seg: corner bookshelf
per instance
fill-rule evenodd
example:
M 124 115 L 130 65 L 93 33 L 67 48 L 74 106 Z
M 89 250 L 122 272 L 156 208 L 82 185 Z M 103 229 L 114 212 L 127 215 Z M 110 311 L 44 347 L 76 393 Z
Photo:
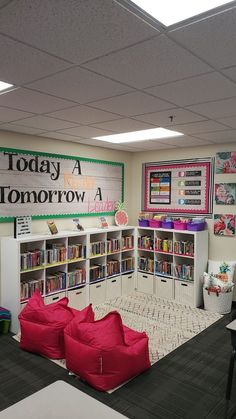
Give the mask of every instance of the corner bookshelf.
M 202 287 L 201 278 L 207 267 L 208 255 L 208 231 L 205 230 L 197 232 L 184 230 L 164 229 L 160 228 L 155 229 L 146 227 L 137 227 L 137 290 L 149 294 L 155 293 L 160 298 L 172 299 L 179 303 L 185 304 L 194 307 L 198 307 L 202 305 Z
M 89 229 L 85 231 L 70 231 L 61 232 L 55 235 L 33 235 L 17 239 L 7 237 L 1 238 L 1 304 L 9 309 L 12 315 L 12 322 L 11 329 L 14 333 L 18 333 L 18 314 L 36 289 L 40 290 L 46 304 L 53 303 L 66 296 L 69 298 L 69 305 L 80 310 L 90 302 L 96 304 L 115 297 L 132 292 L 135 286 L 135 254 L 134 250 L 135 236 L 135 227 L 114 227 L 106 229 Z

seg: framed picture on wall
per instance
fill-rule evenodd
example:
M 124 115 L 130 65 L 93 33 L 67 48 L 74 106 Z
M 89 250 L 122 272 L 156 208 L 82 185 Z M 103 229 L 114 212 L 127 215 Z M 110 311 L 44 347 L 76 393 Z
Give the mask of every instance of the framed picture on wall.
M 213 189 L 213 175 L 214 159 L 210 158 L 201 159 L 174 161 L 154 163 L 145 163 L 143 166 L 143 200 L 142 211 L 176 214 L 203 215 L 208 215 L 212 214 Z

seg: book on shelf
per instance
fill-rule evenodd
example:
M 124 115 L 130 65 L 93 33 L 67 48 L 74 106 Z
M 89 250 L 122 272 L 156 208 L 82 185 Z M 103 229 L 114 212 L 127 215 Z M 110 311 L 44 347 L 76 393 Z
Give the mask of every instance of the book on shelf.
M 134 245 L 134 239 L 133 235 L 124 235 L 123 237 L 122 235 L 121 242 L 121 246 L 122 250 L 133 249 Z
M 109 227 L 107 220 L 104 216 L 100 216 L 102 217 L 99 217 L 100 227 L 101 228 L 105 229 Z
M 84 229 L 80 222 L 80 219 L 79 218 L 75 218 L 71 221 L 73 221 L 76 227 L 79 231 L 83 231 Z

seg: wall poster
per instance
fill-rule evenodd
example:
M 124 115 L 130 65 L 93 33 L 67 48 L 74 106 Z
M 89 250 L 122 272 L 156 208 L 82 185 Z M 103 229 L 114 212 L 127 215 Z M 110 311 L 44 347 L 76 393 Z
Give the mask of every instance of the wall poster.
M 56 218 L 98 215 L 114 215 L 117 201 L 123 201 L 124 187 L 124 164 L 120 163 L 79 157 L 44 153 L 6 148 L 0 148 L 0 222 L 11 221 L 18 216 L 33 216 L 33 218 Z
M 235 151 L 233 152 L 220 152 L 216 153 L 216 174 L 235 173 L 236 173 L 236 153 Z
M 205 159 L 200 159 L 164 162 L 156 163 L 147 163 L 143 165 L 143 210 L 150 212 L 180 214 L 203 214 L 207 215 L 212 213 L 213 181 L 213 161 L 210 157 Z
M 214 214 L 214 234 L 220 236 L 235 236 L 235 215 L 231 214 Z

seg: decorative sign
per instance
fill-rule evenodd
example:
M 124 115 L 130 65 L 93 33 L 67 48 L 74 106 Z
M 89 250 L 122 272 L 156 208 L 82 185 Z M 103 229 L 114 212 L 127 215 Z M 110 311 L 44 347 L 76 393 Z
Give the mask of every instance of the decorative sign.
M 225 205 L 235 205 L 236 201 L 236 183 L 219 183 L 215 184 L 215 202 L 216 204 Z
M 123 199 L 123 180 L 124 164 L 120 163 L 84 158 L 58 155 L 11 149 L 0 148 L 0 222 L 9 221 L 15 216 L 29 215 L 35 218 L 54 218 L 99 215 L 114 215 L 116 202 Z
M 236 151 L 234 152 L 220 152 L 216 153 L 216 164 L 215 166 L 216 174 L 235 173 L 236 173 Z
M 214 217 L 214 233 L 215 235 L 224 236 L 234 236 L 235 234 L 235 215 L 231 214 L 215 214 Z
M 32 220 L 30 216 L 24 216 L 20 217 L 16 217 L 14 220 L 14 238 L 18 238 L 24 236 L 33 234 L 32 233 Z
M 211 159 L 196 161 L 193 162 L 189 161 L 175 162 L 153 163 L 146 163 L 144 166 L 144 187 L 143 210 L 147 211 L 164 213 L 189 214 L 209 214 L 212 210 Z

